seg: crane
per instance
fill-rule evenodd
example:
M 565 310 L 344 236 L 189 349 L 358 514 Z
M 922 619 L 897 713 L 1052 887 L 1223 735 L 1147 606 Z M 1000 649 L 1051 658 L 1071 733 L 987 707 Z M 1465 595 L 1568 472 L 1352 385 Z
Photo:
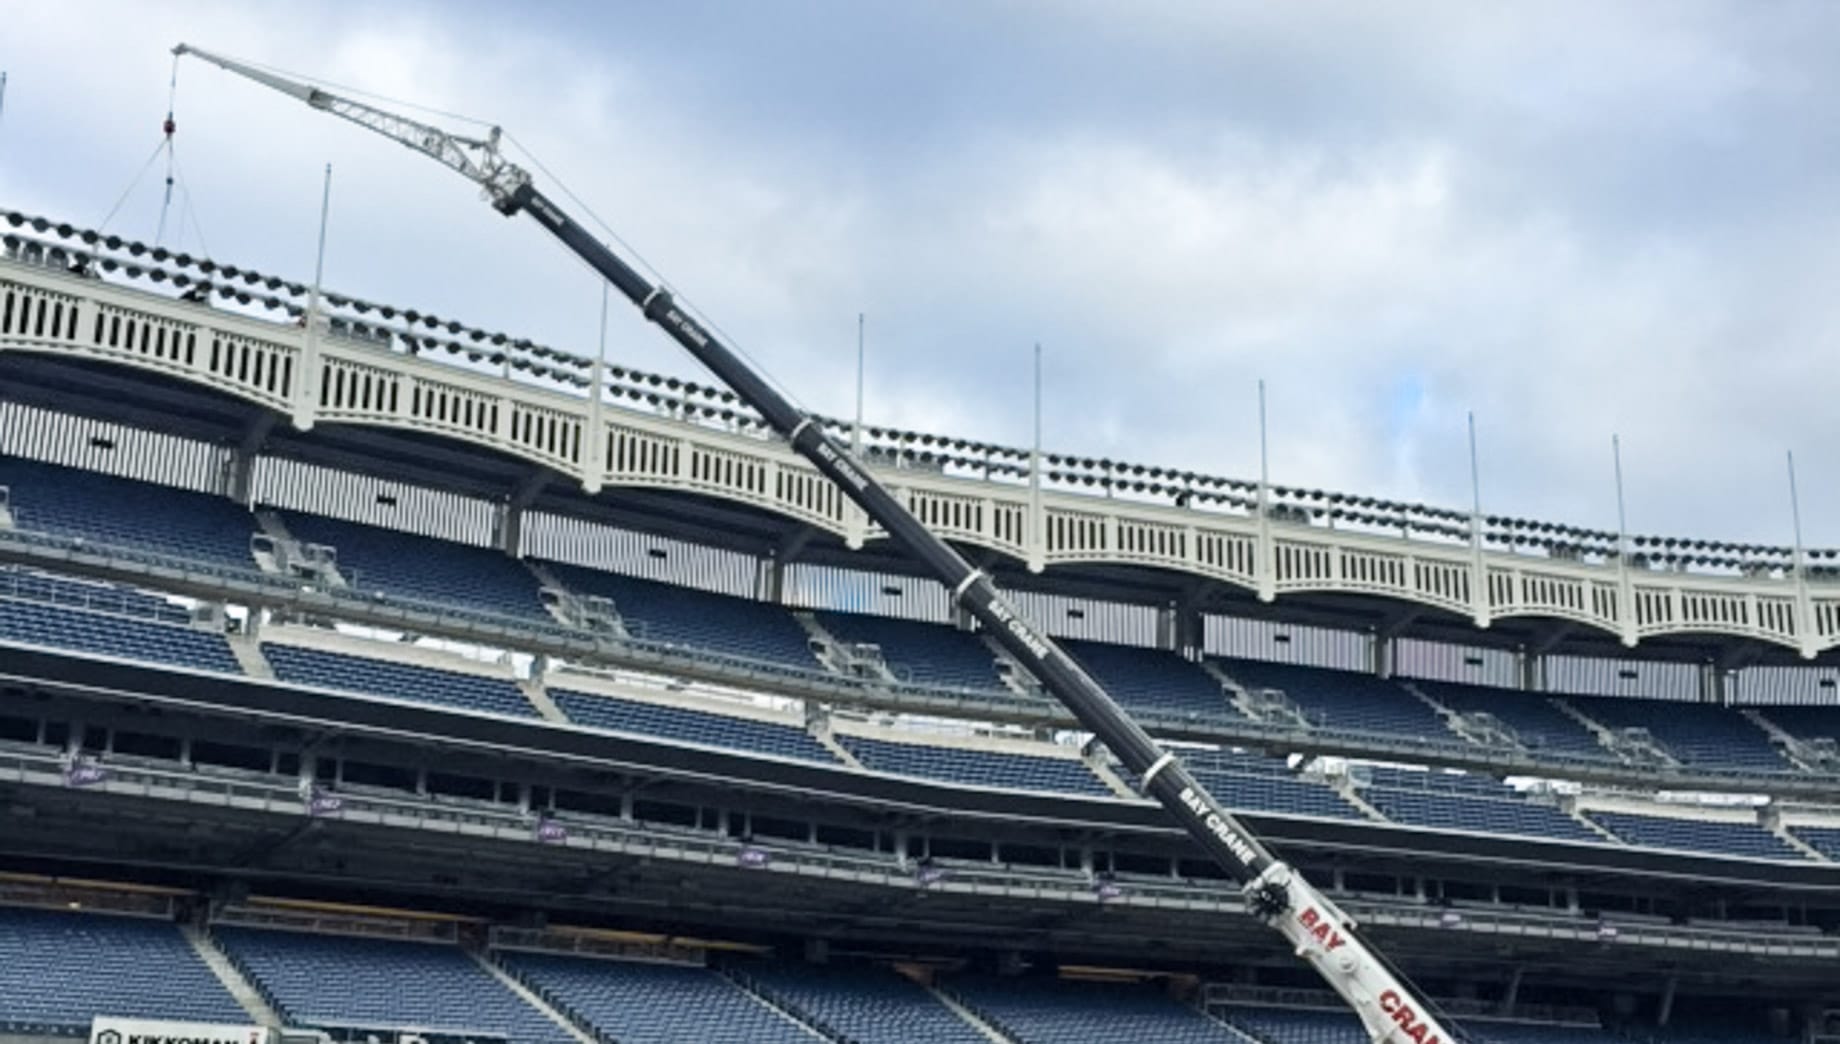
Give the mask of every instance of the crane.
M 668 290 L 649 281 L 536 187 L 529 173 L 500 153 L 500 129 L 493 126 L 484 138 L 467 138 L 402 115 L 182 43 L 173 52 L 196 57 L 382 135 L 447 166 L 480 186 L 491 205 L 507 217 L 524 212 L 602 276 L 655 324 L 725 383 L 798 453 L 836 484 L 906 552 L 922 563 L 964 609 L 1120 760 L 1142 792 L 1160 803 L 1241 888 L 1250 913 L 1280 933 L 1350 1006 L 1376 1043 L 1453 1044 L 1456 1039 L 1437 1012 L 1358 933 L 1353 922 L 1332 901 L 1276 856 L 1206 790 L 1172 752 L 1161 747 L 1054 641 L 1020 614 L 989 577 L 925 527 L 868 469 L 677 302 Z

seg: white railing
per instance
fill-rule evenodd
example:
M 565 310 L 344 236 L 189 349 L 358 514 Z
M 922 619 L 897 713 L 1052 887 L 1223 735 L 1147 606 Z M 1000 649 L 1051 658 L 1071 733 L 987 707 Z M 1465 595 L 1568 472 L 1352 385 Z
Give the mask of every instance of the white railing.
M 540 385 L 396 351 L 365 338 L 316 337 L 310 374 L 306 374 L 306 329 L 176 300 L 40 265 L 0 260 L 0 349 L 82 356 L 184 379 L 284 413 L 299 429 L 330 421 L 431 433 L 495 450 L 570 475 L 589 493 L 610 486 L 646 486 L 733 500 L 809 524 L 857 546 L 883 537 L 839 490 L 781 443 L 735 424 L 729 429 L 603 402 L 597 410 L 558 380 Z M 1618 559 L 1477 552 L 1467 543 L 1427 536 L 1384 535 L 1274 518 L 1268 524 L 1230 507 L 1185 506 L 1051 489 L 1032 497 L 1029 482 L 1013 477 L 978 478 L 945 469 L 879 467 L 885 481 L 928 523 L 948 537 L 1004 554 L 1038 571 L 1072 563 L 1134 564 L 1163 568 L 1238 586 L 1272 599 L 1309 591 L 1361 592 L 1462 613 L 1480 627 L 1518 616 L 1556 617 L 1615 635 L 1630 647 L 1652 636 L 1711 633 L 1774 643 L 1810 657 L 1840 643 L 1840 586 L 1761 571 L 1752 576 L 1644 569 Z

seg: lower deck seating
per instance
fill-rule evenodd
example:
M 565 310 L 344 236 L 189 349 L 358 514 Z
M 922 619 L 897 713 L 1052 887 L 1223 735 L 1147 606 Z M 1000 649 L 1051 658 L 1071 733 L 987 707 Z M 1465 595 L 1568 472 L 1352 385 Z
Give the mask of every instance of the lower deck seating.
M 881 772 L 973 785 L 1018 790 L 1042 791 L 1064 795 L 1115 796 L 1084 764 L 1070 758 L 1047 757 L 916 743 L 902 743 L 840 733 L 836 738 L 865 768 Z
M 1840 827 L 1795 826 L 1790 828 L 1792 834 L 1804 843 L 1809 845 L 1830 859 L 1840 863 Z
M 0 908 L 0 1034 L 74 1036 L 87 1034 L 93 1015 L 246 1024 L 248 1017 L 171 922 L 143 918 L 48 910 Z
M 261 649 L 280 681 L 376 695 L 460 709 L 518 716 L 537 716 L 534 708 L 512 680 L 285 645 L 265 643 Z
M 1802 861 L 1808 857 L 1756 824 L 1679 818 L 1593 810 L 1588 816 L 1630 844 L 1647 847 L 1676 850 L 1708 855 L 1721 855 L 1753 858 Z
M 1226 1020 L 1263 1044 L 1369 1044 L 1369 1036 L 1352 1013 L 1340 1011 L 1291 1009 L 1244 1006 L 1228 1009 Z M 1469 1019 L 1461 1023 L 1463 1038 L 1473 1044 L 1610 1044 L 1618 1039 L 1595 1027 Z
M 81 580 L 10 566 L 0 566 L 0 596 L 164 623 L 187 625 L 191 619 L 190 611 L 159 596 L 119 585 Z
M 582 725 L 762 754 L 834 764 L 838 763 L 834 755 L 802 728 L 728 714 L 645 702 L 555 687 L 548 694 L 568 719 Z
M 1412 771 L 1373 766 L 1355 770 L 1367 780 L 1359 795 L 1389 819 L 1401 824 L 1465 832 L 1480 832 L 1584 843 L 1601 843 L 1605 839 L 1554 805 L 1536 803 L 1494 779 L 1470 774 Z
M 1198 752 L 1185 757 L 1185 763 L 1197 780 L 1231 811 L 1362 820 L 1368 818 L 1326 783 L 1294 774 L 1283 760 L 1255 753 L 1222 750 L 1215 752 Z
M 544 1001 L 605 1040 L 628 1044 L 675 1044 L 686 1040 L 703 1044 L 808 1044 L 812 1036 L 708 968 L 665 964 L 646 964 L 532 953 L 501 952 L 496 960 Z
M 1227 1027 L 1159 992 L 1155 987 L 1082 982 L 970 979 L 948 984 L 974 1011 L 1023 1044 L 1058 1044 L 1073 1041 L 1153 1041 L 1159 1044 L 1245 1044 Z
M 222 635 L 161 622 L 55 606 L 39 602 L 0 598 L 0 639 L 77 652 L 232 674 L 241 673 L 241 668 Z
M 914 982 L 890 970 L 872 967 L 817 967 L 780 962 L 745 966 L 741 972 L 776 1002 L 834 1035 L 831 1039 L 867 1044 L 983 1044 L 984 1037 Z
M 522 1000 L 458 947 L 434 943 L 361 938 L 225 926 L 214 932 L 221 947 L 271 1004 L 294 1025 L 315 1028 L 338 1027 L 382 1029 L 408 1027 L 501 1035 L 517 1044 L 576 1044 L 573 1036 Z

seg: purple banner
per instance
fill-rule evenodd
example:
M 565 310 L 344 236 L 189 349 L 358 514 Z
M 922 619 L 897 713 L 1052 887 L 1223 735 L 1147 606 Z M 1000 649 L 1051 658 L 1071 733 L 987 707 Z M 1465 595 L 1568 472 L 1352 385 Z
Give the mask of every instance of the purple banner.
M 343 802 L 340 796 L 315 786 L 309 788 L 306 793 L 306 806 L 309 816 L 319 816 L 335 814 L 341 810 Z
M 104 768 L 87 759 L 79 759 L 68 764 L 65 770 L 65 778 L 67 786 L 80 787 L 102 782 L 108 776 Z
M 743 868 L 760 869 L 767 867 L 771 861 L 770 852 L 750 845 L 741 849 L 737 856 L 737 864 Z
M 949 876 L 945 868 L 927 864 L 922 864 L 916 868 L 915 879 L 921 886 L 928 886 L 942 882 Z
M 1121 898 L 1124 893 L 1124 889 L 1116 883 L 1111 881 L 1100 881 L 1093 884 L 1093 891 L 1100 901 L 1107 901 Z
M 536 841 L 547 843 L 560 843 L 566 841 L 568 835 L 564 826 L 556 821 L 547 818 L 543 818 L 538 821 L 535 830 Z

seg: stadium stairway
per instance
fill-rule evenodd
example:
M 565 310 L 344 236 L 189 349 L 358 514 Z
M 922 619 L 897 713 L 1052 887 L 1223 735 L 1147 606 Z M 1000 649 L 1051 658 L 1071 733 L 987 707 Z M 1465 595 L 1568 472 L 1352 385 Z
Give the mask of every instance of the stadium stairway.
M 581 1044 L 599 1044 L 599 1038 L 593 1033 L 575 1022 L 552 1006 L 544 999 L 500 965 L 477 952 L 469 950 L 467 954 L 474 962 L 503 985 L 511 992 L 551 1021 Z
M 179 930 L 187 942 L 235 1000 L 257 1025 L 278 1028 L 284 1026 L 284 1021 L 280 1015 L 216 944 L 207 932 L 193 924 L 182 923 Z
M 949 991 L 942 988 L 935 984 L 925 986 L 926 990 L 942 1005 L 994 1044 L 1017 1044 L 1014 1038 L 1008 1036 L 987 1022 Z

